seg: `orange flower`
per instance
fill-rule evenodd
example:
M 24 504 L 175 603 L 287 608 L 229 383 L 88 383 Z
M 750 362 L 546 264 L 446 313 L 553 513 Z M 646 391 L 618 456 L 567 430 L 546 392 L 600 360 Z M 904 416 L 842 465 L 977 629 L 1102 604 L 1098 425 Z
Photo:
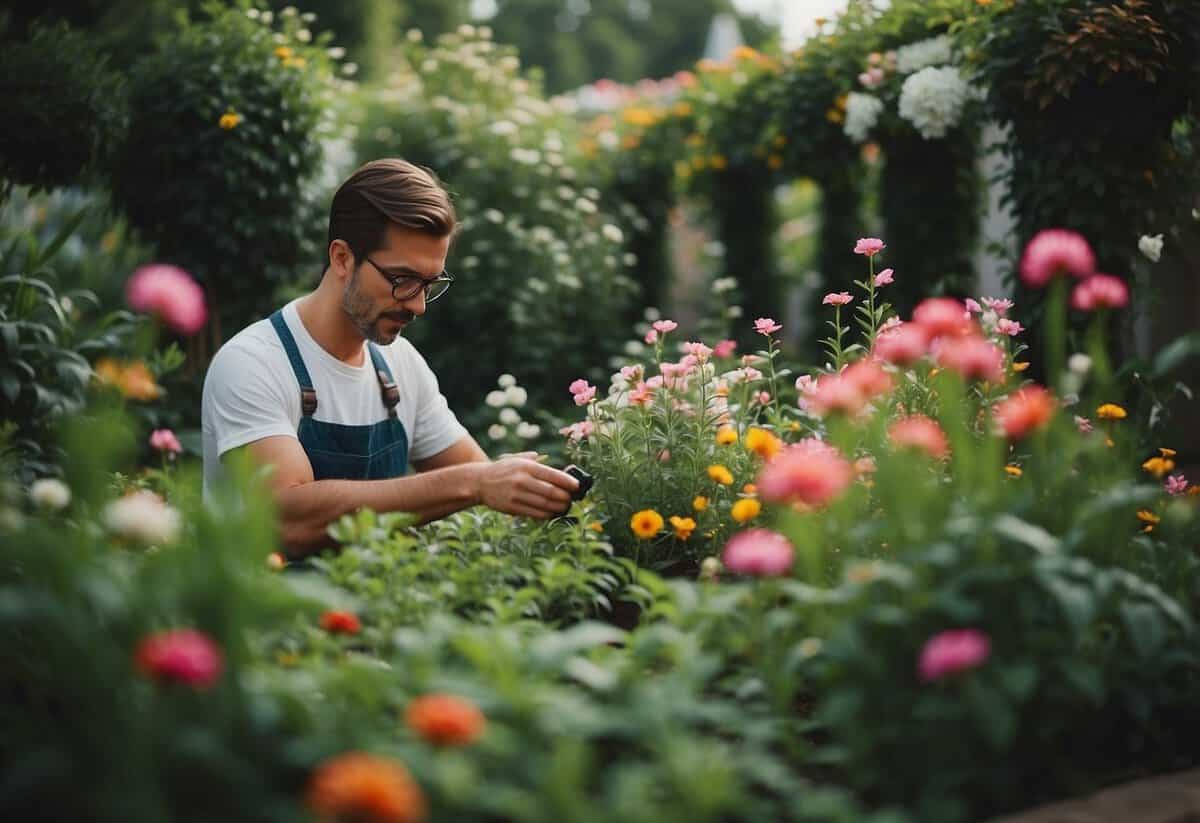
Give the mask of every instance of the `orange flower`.
M 1168 474 L 1175 468 L 1175 462 L 1167 457 L 1154 457 L 1149 459 L 1142 464 L 1142 468 L 1159 479 Z
M 707 473 L 709 478 L 714 481 L 722 485 L 731 485 L 733 482 L 733 477 L 730 471 L 725 466 L 718 464 L 708 466 Z
M 1120 420 L 1127 417 L 1127 413 L 1124 408 L 1116 404 L 1110 403 L 1106 403 L 1097 408 L 1097 415 L 1100 419 L 1111 420 Z
M 744 494 L 749 495 L 755 495 L 757 492 L 757 486 L 752 483 L 748 483 L 744 485 L 742 490 Z
M 772 433 L 764 429 L 753 427 L 747 431 L 744 440 L 745 448 L 762 458 L 768 460 L 774 457 L 782 449 L 782 442 Z
M 1011 477 L 1018 478 L 1022 476 L 1023 472 L 1020 467 L 1013 465 L 1006 465 L 1004 468 L 1005 472 Z
M 219 127 L 224 130 L 231 130 L 235 128 L 239 125 L 243 118 L 240 114 L 232 111 L 228 111 L 220 116 L 218 123 Z
M 757 499 L 751 498 L 744 498 L 735 502 L 731 509 L 731 516 L 737 523 L 745 523 L 757 517 L 761 510 L 761 505 Z
M 603 525 L 599 522 L 591 522 L 588 527 L 592 530 L 598 533 L 603 533 Z
M 115 385 L 124 396 L 130 399 L 142 401 L 151 401 L 161 396 L 162 390 L 155 382 L 152 374 L 146 365 L 140 360 L 126 365 L 109 358 L 103 358 L 95 364 L 94 370 L 101 382 Z
M 642 510 L 632 516 L 630 524 L 631 529 L 639 539 L 649 539 L 655 537 L 662 529 L 664 524 L 662 516 L 654 510 Z
M 405 719 L 408 726 L 427 742 L 442 746 L 461 746 L 473 743 L 484 733 L 487 719 L 473 702 L 452 695 L 438 693 L 419 697 L 410 702 L 405 713 Z
M 267 564 L 270 569 L 277 571 L 282 570 L 286 565 L 286 559 L 282 553 L 278 552 L 271 552 L 267 558 Z
M 400 762 L 364 752 L 347 752 L 327 761 L 314 772 L 309 783 L 306 799 L 308 807 L 319 816 L 332 820 L 354 820 L 369 823 L 415 823 L 425 818 L 426 810 L 425 800 L 419 786 Z
M 709 502 L 707 497 L 700 495 L 694 497 L 692 504 L 694 510 L 698 512 L 705 511 L 708 507 Z M 1200 487 L 1193 487 L 1196 488 L 1200 488 Z
M 1142 509 L 1138 511 L 1136 515 L 1138 519 L 1146 523 L 1152 524 L 1156 524 L 1160 522 L 1161 518 L 1160 516 L 1149 510 Z
M 672 527 L 674 536 L 679 539 L 685 541 L 689 539 L 691 534 L 695 529 L 697 524 L 693 518 L 687 517 L 672 516 L 668 519 Z
M 333 634 L 357 634 L 361 629 L 360 621 L 354 613 L 347 611 L 330 610 L 321 615 L 320 622 L 321 628 Z
M 1051 419 L 1057 406 L 1055 399 L 1047 390 L 1039 386 L 1031 385 L 1023 388 L 996 404 L 994 411 L 995 420 L 1009 439 L 1022 439 L 1037 429 L 1044 427 Z
M 716 442 L 720 445 L 729 445 L 737 442 L 738 436 L 736 429 L 730 426 L 723 426 L 716 432 Z

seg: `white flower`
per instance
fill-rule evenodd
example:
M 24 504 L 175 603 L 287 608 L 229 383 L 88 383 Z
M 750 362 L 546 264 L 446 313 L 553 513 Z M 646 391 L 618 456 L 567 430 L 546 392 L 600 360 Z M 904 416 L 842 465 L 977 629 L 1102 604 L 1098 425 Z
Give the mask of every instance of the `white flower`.
M 179 512 L 165 503 L 154 493 L 143 490 L 126 496 L 107 504 L 104 513 L 104 522 L 110 530 L 123 537 L 154 545 L 170 543 L 177 538 L 182 524 Z
M 620 228 L 612 224 L 605 223 L 601 229 L 601 234 L 612 243 L 618 244 L 622 242 L 624 238 L 623 234 Z
M 854 141 L 860 143 L 864 141 L 872 128 L 874 128 L 884 108 L 883 102 L 875 96 L 856 92 L 850 92 L 847 99 L 845 120 L 843 128 L 844 133 Z
M 952 52 L 952 41 L 948 36 L 942 35 L 937 37 L 916 42 L 900 48 L 896 50 L 896 69 L 901 74 L 910 74 L 929 66 L 942 65 L 951 62 Z
M 254 8 L 246 9 L 246 14 L 248 18 L 253 19 L 259 19 L 260 13 L 258 9 Z
M 294 6 L 289 5 L 284 7 L 280 12 L 282 17 L 290 17 L 294 16 L 298 13 L 298 9 Z
M 1092 364 L 1092 360 L 1088 355 L 1081 353 L 1074 353 L 1068 360 L 1068 367 L 1071 372 L 1080 375 L 1086 375 L 1090 369 Z
M 406 38 L 409 42 L 418 43 L 422 41 L 423 37 L 421 30 L 413 27 L 406 32 Z
M 342 66 L 342 73 L 348 76 L 352 76 L 357 72 L 358 68 L 357 63 L 350 62 L 346 63 Z
M 514 425 L 520 422 L 521 420 L 519 413 L 514 409 L 510 407 L 504 407 L 499 414 L 499 419 L 501 423 L 508 425 Z
M 656 307 L 651 306 L 644 309 L 643 316 L 647 321 L 653 322 L 659 320 L 662 316 L 660 310 Z M 640 333 L 644 333 L 643 329 Z
M 498 424 L 493 424 L 488 428 L 487 433 L 488 437 L 493 440 L 501 440 L 505 438 L 507 434 L 507 430 L 505 426 Z
M 725 277 L 714 280 L 712 287 L 712 291 L 716 294 L 721 294 L 737 287 L 737 280 L 733 277 Z
M 512 149 L 509 156 L 515 161 L 524 165 L 535 166 L 541 162 L 541 155 L 537 150 L 531 149 L 526 149 L 517 147 Z
M 592 214 L 596 213 L 597 209 L 596 205 L 591 200 L 584 198 L 578 198 L 575 202 L 575 208 L 580 212 L 586 214 Z
M 573 290 L 577 290 L 582 288 L 582 281 L 576 276 L 569 273 L 559 273 L 554 276 L 557 283 L 566 288 Z M 560 255 L 569 262 L 566 254 Z M 556 260 L 560 257 L 556 255 Z
M 729 306 L 726 311 L 728 317 L 736 319 L 743 316 L 743 310 L 741 306 Z
M 497 385 L 502 389 L 506 389 L 512 386 L 515 386 L 517 382 L 515 377 L 510 374 L 506 373 L 501 375 L 500 375 L 497 381 Z
M 458 34 L 464 37 L 469 38 L 474 37 L 476 32 L 474 26 L 467 24 L 461 24 L 457 30 Z
M 264 23 L 271 23 L 273 19 L 273 14 L 269 11 L 261 11 L 259 19 Z
M 642 354 L 645 350 L 645 346 L 641 341 L 635 340 L 630 340 L 625 343 L 623 348 L 626 354 L 632 357 L 636 357 Z
M 527 393 L 525 389 L 519 386 L 514 385 L 506 388 L 504 395 L 506 403 L 515 408 L 523 408 L 527 401 Z
M 327 55 L 333 59 L 341 59 L 345 56 L 346 52 L 344 47 L 337 46 L 327 49 Z
M 1164 244 L 1163 234 L 1141 236 L 1138 242 L 1139 251 L 1153 262 L 1159 262 Z
M 526 440 L 536 438 L 540 433 L 540 428 L 538 425 L 526 422 L 523 422 L 517 425 L 516 432 L 517 436 Z
M 906 79 L 903 85 L 899 102 L 899 115 L 910 122 L 925 139 L 944 137 L 948 130 L 958 124 L 970 94 L 970 89 L 958 70 L 952 67 L 936 68 L 931 67 L 923 69 Z
M 631 267 L 636 266 L 638 259 L 635 253 L 627 252 L 622 255 L 622 263 L 626 266 Z
M 489 130 L 494 134 L 501 136 L 509 136 L 517 133 L 519 127 L 511 121 L 507 120 L 499 120 L 491 124 Z
M 300 17 L 304 23 L 309 24 L 313 23 L 317 18 L 317 14 L 310 12 L 302 13 Z
M 71 495 L 70 488 L 57 479 L 49 478 L 44 478 L 36 481 L 30 487 L 29 493 L 31 501 L 40 508 L 55 510 L 60 510 L 64 508 L 70 503 Z
M 505 391 L 493 390 L 486 395 L 485 400 L 486 405 L 493 408 L 499 408 L 507 404 L 507 400 Z
M 297 40 L 302 43 L 309 43 L 312 38 L 311 32 L 307 29 L 298 29 L 295 35 Z
M 498 225 L 504 222 L 504 214 L 500 211 L 494 208 L 490 208 L 484 211 L 484 216 L 488 221 Z

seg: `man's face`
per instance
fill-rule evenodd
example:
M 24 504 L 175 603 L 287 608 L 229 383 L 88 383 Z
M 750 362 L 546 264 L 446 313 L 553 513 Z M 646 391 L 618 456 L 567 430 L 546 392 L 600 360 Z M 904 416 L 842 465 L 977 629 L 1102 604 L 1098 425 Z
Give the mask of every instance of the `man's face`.
M 427 280 L 435 278 L 443 271 L 451 240 L 449 236 L 441 238 L 390 225 L 386 231 L 384 246 L 369 253 L 370 260 L 362 259 L 350 275 L 343 296 L 343 308 L 351 322 L 366 339 L 378 345 L 387 345 L 393 342 L 407 323 L 424 314 L 426 306 L 424 290 L 420 290 L 412 297 L 397 302 L 392 295 L 392 280 L 398 277 L 420 277 Z

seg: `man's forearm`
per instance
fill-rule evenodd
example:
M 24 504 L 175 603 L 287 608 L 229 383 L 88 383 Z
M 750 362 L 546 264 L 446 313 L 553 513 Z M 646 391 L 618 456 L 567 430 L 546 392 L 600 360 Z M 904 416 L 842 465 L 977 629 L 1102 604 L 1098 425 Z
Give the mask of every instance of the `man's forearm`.
M 364 508 L 380 511 L 402 511 L 414 514 L 424 523 L 479 503 L 478 473 L 481 463 L 465 463 L 404 477 L 365 481 L 351 480 L 321 480 L 276 491 L 275 498 L 278 507 L 283 547 L 290 557 L 298 558 L 315 552 L 332 544 L 327 532 L 328 525 L 345 514 Z

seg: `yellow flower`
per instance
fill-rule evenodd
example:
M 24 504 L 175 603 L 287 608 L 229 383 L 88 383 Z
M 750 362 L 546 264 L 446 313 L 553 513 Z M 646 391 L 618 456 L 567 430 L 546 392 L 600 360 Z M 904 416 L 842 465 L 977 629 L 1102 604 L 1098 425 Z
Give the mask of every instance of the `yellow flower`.
M 588 528 L 598 533 L 603 533 L 603 525 L 598 522 L 593 522 L 589 524 Z
M 715 170 L 724 170 L 729 165 L 727 160 L 723 155 L 717 154 L 710 159 L 711 167 Z
M 1173 460 L 1165 457 L 1154 457 L 1149 459 L 1142 464 L 1142 468 L 1149 473 L 1153 474 L 1159 480 L 1175 468 L 1175 464 Z
M 296 68 L 298 69 L 306 67 L 306 58 L 297 56 L 284 61 L 284 65 L 289 68 Z
M 1127 417 L 1127 413 L 1125 409 L 1118 405 L 1110 403 L 1106 403 L 1097 408 L 1097 415 L 1100 419 L 1111 420 L 1120 420 Z
M 621 119 L 628 124 L 641 127 L 648 127 L 654 125 L 659 119 L 657 113 L 650 109 L 643 107 L 631 107 L 621 111 Z
M 707 158 L 701 155 L 698 155 L 692 158 L 692 164 L 696 171 L 703 170 L 707 165 Z
M 219 118 L 218 124 L 220 128 L 227 131 L 231 130 L 237 127 L 243 119 L 241 115 L 232 111 L 228 111 Z
M 1005 471 L 1010 477 L 1018 478 L 1022 476 L 1023 472 L 1021 468 L 1017 466 L 1013 465 L 1005 465 Z
M 703 145 L 705 139 L 699 134 L 694 133 L 687 136 L 684 141 L 686 146 L 693 147 L 698 147 Z
M 1161 518 L 1152 511 L 1143 509 L 1138 511 L 1136 516 L 1140 520 L 1146 523 L 1152 524 L 1156 524 L 1160 522 Z
M 651 539 L 662 530 L 664 523 L 662 516 L 652 509 L 638 511 L 632 517 L 630 523 L 631 529 L 639 539 Z
M 1023 372 L 1029 368 L 1031 362 L 1025 361 L 1018 361 L 1012 363 L 1012 370 L 1019 373 Z
M 719 464 L 709 465 L 707 471 L 708 477 L 712 480 L 722 485 L 729 485 L 733 483 L 733 477 L 729 470 L 724 466 Z
M 774 457 L 782 447 L 782 442 L 772 433 L 764 429 L 753 427 L 747 431 L 744 440 L 745 448 L 762 458 L 768 460 Z
M 693 112 L 693 106 L 689 103 L 684 101 L 680 101 L 673 104 L 671 111 L 675 116 L 684 117 L 691 115 Z
M 1170 458 L 1175 457 L 1177 453 L 1174 449 L 1160 447 L 1159 450 L 1161 456 L 1165 458 Z
M 144 401 L 154 400 L 161 396 L 162 390 L 155 382 L 152 374 L 146 365 L 140 361 L 129 364 L 121 364 L 108 357 L 96 362 L 95 369 L 97 377 L 103 382 L 116 386 L 125 397 L 135 400 Z
M 723 426 L 716 432 L 716 442 L 720 445 L 730 445 L 737 442 L 738 438 L 736 430 L 730 426 Z
M 696 523 L 694 519 L 687 517 L 671 516 L 669 520 L 672 527 L 674 536 L 681 540 L 688 540 L 691 534 L 696 529 Z
M 697 512 L 704 512 L 708 507 L 709 501 L 707 497 L 700 495 L 698 495 L 693 498 L 692 505 L 693 509 Z
M 279 552 L 271 552 L 267 557 L 267 566 L 272 570 L 278 571 L 283 569 L 286 565 L 286 560 L 283 554 Z
M 1115 447 L 1115 443 L 1111 437 L 1105 437 L 1105 445 L 1109 448 Z
M 751 498 L 743 498 L 734 503 L 731 510 L 731 516 L 737 523 L 744 523 L 757 517 L 761 510 L 761 505 L 757 499 Z
M 746 60 L 757 59 L 759 56 L 759 52 L 751 47 L 742 45 L 735 48 L 732 55 L 735 60 Z
M 281 62 L 286 61 L 293 56 L 293 50 L 289 47 L 281 45 L 274 48 L 274 54 Z

